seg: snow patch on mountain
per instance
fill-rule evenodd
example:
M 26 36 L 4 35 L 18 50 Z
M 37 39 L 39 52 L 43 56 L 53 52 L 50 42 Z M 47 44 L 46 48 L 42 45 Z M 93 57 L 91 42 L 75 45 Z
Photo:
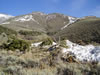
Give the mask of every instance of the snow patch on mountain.
M 0 24 L 11 18 L 15 17 L 14 16 L 3 14 L 0 13 Z
M 4 18 L 7 19 L 14 17 L 14 16 L 4 14 L 0 14 L 0 18 Z
M 75 17 L 68 16 L 69 22 L 68 24 L 61 28 L 61 30 L 62 30 L 67 27 L 71 24 L 77 21 L 79 19 L 77 18 L 73 18 Z
M 33 17 L 32 15 L 26 15 L 15 19 L 15 21 L 23 22 L 28 21 L 33 21 L 37 23 L 38 24 L 39 24 Z
M 67 44 L 66 45 L 70 48 L 63 48 L 62 51 L 65 55 L 66 54 L 70 52 L 74 54 L 76 56 L 76 60 L 77 59 L 81 61 L 100 61 L 100 46 L 87 45 L 85 46 L 79 45 L 71 42 L 67 40 L 66 41 Z
M 70 23 L 74 23 L 76 20 L 76 18 L 68 16 L 69 22 Z

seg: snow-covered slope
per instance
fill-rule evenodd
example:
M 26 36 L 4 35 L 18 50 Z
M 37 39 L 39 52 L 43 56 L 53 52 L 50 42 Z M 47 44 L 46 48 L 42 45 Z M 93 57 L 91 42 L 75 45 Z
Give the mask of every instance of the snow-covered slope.
M 14 21 L 24 22 L 27 21 L 33 21 L 37 23 L 38 24 L 39 24 L 34 18 L 32 15 L 24 15 L 26 16 L 22 16 L 17 18 L 16 17 Z
M 70 16 L 69 17 L 68 15 L 69 22 L 70 24 L 75 22 L 75 21 L 78 19 Z
M 1 23 L 13 17 L 15 16 L 13 16 L 4 14 L 0 14 L 0 23 Z
M 73 43 L 67 40 L 66 42 L 69 48 L 68 49 L 64 48 L 63 48 L 62 52 L 66 54 L 70 52 L 74 54 L 78 60 L 83 61 L 100 61 L 100 46 L 95 46 L 91 45 L 83 46 Z
M 79 19 L 77 18 L 73 18 L 75 17 L 68 16 L 69 22 L 68 24 L 61 28 L 61 30 L 62 30 L 71 24 L 77 21 Z

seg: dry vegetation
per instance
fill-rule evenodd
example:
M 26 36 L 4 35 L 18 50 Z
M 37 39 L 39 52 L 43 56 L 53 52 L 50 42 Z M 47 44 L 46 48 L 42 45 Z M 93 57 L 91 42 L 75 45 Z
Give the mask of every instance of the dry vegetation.
M 67 61 L 62 59 L 62 55 L 60 51 L 62 49 L 58 48 L 56 50 L 52 51 L 48 51 L 47 49 L 39 48 L 33 48 L 29 51 L 24 53 L 19 51 L 20 50 L 12 51 L 0 50 L 0 75 L 100 75 L 100 64 L 98 63 L 82 63 L 80 62 L 81 63 Z

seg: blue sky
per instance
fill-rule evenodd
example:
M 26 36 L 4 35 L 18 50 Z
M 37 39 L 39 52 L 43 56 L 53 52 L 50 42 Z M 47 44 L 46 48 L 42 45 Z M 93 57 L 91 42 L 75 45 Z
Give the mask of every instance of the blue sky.
M 99 17 L 100 17 L 100 0 L 0 0 L 0 13 L 1 13 L 9 14 L 15 16 L 25 14 L 30 13 L 34 11 L 38 11 L 43 12 L 48 14 L 49 13 L 61 13 L 67 15 L 73 16 L 76 17 L 80 17 L 93 15 Z

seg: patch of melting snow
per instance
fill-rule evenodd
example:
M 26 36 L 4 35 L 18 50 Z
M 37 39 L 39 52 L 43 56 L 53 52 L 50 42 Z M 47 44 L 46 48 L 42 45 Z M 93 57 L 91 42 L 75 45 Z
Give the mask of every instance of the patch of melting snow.
M 61 30 L 62 30 L 71 24 L 77 21 L 77 18 L 76 18 L 69 16 L 68 15 L 69 23 L 68 24 L 61 28 Z M 64 21 L 64 23 L 65 23 L 65 22 Z
M 67 44 L 66 45 L 70 48 L 65 49 L 67 48 L 63 48 L 62 51 L 62 53 L 68 54 L 66 53 L 70 52 L 72 53 L 75 54 L 76 58 L 77 59 L 81 61 L 100 61 L 100 46 L 87 45 L 85 46 L 79 45 L 71 42 L 67 40 L 66 41 Z
M 33 43 L 32 42 L 31 47 L 37 47 L 43 42 L 39 42 L 35 43 Z M 58 43 L 53 42 L 52 45 L 56 45 Z M 48 45 L 44 46 L 47 48 L 50 46 Z
M 39 42 L 35 43 L 32 43 L 31 46 L 33 47 L 37 47 L 43 42 Z
M 52 46 L 53 45 L 56 45 L 58 43 L 53 42 Z
M 20 17 L 15 19 L 15 21 L 25 22 L 26 21 L 33 21 L 37 23 L 38 24 L 39 24 L 33 17 L 32 15 L 25 15 L 27 16 Z

